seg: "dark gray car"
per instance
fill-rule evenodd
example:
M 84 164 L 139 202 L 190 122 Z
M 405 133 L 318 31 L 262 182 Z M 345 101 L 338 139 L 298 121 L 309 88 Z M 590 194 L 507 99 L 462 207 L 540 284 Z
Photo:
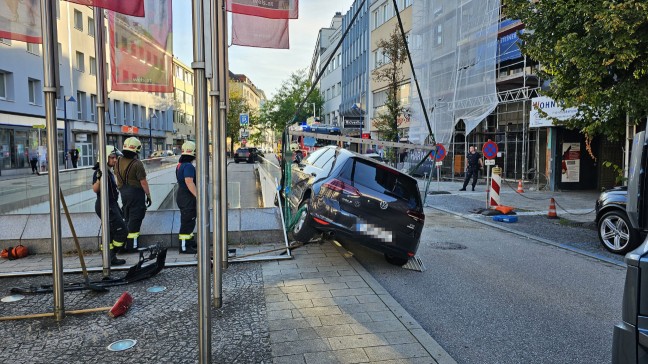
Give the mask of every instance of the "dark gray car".
M 383 253 L 389 263 L 403 265 L 416 254 L 425 217 L 417 181 L 410 176 L 377 161 L 335 146 L 329 146 L 315 151 L 299 163 L 292 163 L 292 174 L 291 189 L 286 198 L 292 212 L 299 214 L 297 222 L 291 231 L 293 238 L 300 241 L 308 241 L 320 232 L 330 233 L 343 242 L 363 244 Z

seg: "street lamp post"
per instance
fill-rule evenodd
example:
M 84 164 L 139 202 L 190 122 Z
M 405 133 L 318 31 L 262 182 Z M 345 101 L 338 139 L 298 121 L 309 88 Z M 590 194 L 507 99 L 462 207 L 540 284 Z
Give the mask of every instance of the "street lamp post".
M 76 102 L 76 100 L 71 96 L 64 96 L 63 104 L 64 108 L 64 156 L 65 166 L 66 170 L 68 167 L 67 163 L 68 159 L 67 157 L 68 149 L 68 129 L 67 108 L 67 102 Z
M 152 122 L 154 118 L 157 118 L 156 114 L 154 111 L 151 116 L 149 118 L 149 157 L 153 152 L 152 131 Z

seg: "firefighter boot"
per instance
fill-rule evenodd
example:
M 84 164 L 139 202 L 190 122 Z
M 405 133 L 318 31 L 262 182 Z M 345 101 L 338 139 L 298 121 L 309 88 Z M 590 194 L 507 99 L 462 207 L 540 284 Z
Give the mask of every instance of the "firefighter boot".
M 125 252 L 137 252 L 138 248 L 138 239 L 141 233 L 137 232 L 135 233 L 129 233 L 127 237 Z
M 187 234 L 179 234 L 179 253 L 182 254 L 197 254 L 197 251 L 195 243 L 192 238 L 191 235 Z
M 110 252 L 111 260 L 110 264 L 112 265 L 110 266 L 118 266 L 126 264 L 126 260 L 117 258 L 117 254 L 116 249 L 111 249 Z

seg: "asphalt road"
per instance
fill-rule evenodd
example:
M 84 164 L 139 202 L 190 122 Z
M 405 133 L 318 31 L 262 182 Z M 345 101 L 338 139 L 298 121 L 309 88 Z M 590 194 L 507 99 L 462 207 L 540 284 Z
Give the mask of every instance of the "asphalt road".
M 426 209 L 426 224 L 418 254 L 428 269 L 422 273 L 390 266 L 380 254 L 362 247 L 347 246 L 360 262 L 458 363 L 609 363 L 611 359 L 612 326 L 620 320 L 623 284 L 625 277 L 625 268 L 552 246 L 527 239 L 432 209 Z

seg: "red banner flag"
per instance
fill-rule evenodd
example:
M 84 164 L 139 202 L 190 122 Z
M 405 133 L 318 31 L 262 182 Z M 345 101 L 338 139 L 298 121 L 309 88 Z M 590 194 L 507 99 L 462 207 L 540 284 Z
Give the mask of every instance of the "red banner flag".
M 114 12 L 109 12 L 111 77 L 112 90 L 119 91 L 161 92 L 168 93 L 173 92 L 172 63 L 172 0 L 145 0 L 145 17 L 141 18 L 124 15 Z
M 124 14 L 132 16 L 143 17 L 145 14 L 144 0 L 124 0 L 120 1 L 110 0 L 66 0 L 70 2 L 93 7 L 97 7 L 102 8 Z
M 0 38 L 10 39 L 32 43 L 42 43 L 41 22 L 40 0 L 0 0 Z
M 255 16 L 274 19 L 298 19 L 298 0 L 226 0 L 226 10 L 233 13 Z
M 271 19 L 232 13 L 232 44 L 237 45 L 266 48 L 289 49 L 289 42 L 288 19 Z

